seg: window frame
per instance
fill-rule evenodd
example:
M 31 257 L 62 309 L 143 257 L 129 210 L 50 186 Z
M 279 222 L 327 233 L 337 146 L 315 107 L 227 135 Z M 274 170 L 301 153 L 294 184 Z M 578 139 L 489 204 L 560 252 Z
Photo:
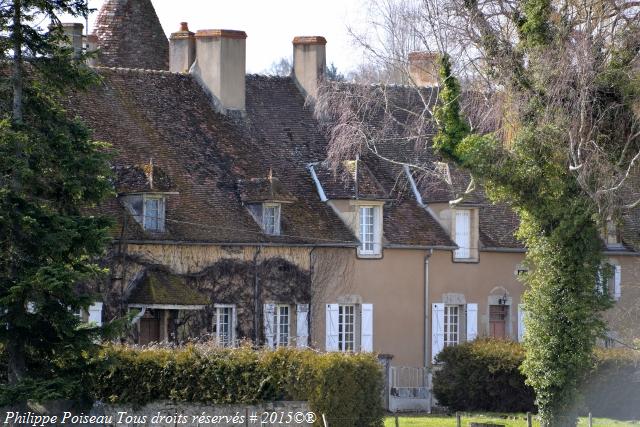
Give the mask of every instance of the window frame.
M 166 201 L 164 196 L 160 195 L 144 194 L 143 196 L 142 211 L 142 223 L 144 231 L 149 232 L 161 233 L 165 231 L 165 211 Z M 157 215 L 155 219 L 157 222 L 157 227 L 154 229 L 149 228 L 148 223 L 149 221 L 147 211 L 147 202 L 152 200 L 157 201 Z
M 382 249 L 383 217 L 382 212 L 383 206 L 371 203 L 356 204 L 357 236 L 360 242 L 360 244 L 357 249 L 358 256 L 363 257 L 380 257 L 382 253 Z M 368 229 L 365 231 L 364 212 L 371 208 L 371 224 L 366 224 Z
M 216 342 L 219 346 L 226 347 L 235 347 L 236 324 L 235 314 L 236 306 L 233 304 L 214 304 L 214 314 L 213 325 Z M 229 319 L 228 323 L 229 327 L 229 336 L 227 340 L 222 339 L 220 328 L 221 324 L 220 319 L 223 310 L 228 310 Z
M 473 209 L 455 208 L 457 209 L 453 209 L 453 240 L 459 248 L 455 250 L 453 256 L 455 261 L 467 261 L 476 259 L 473 246 L 474 234 L 473 226 L 474 224 L 474 217 L 475 213 Z M 458 212 L 466 212 L 468 220 L 468 236 L 469 246 L 468 248 L 460 247 L 460 243 L 458 241 L 458 235 L 459 231 L 457 219 Z M 466 256 L 461 256 L 464 255 L 466 250 Z
M 262 208 L 262 227 L 264 232 L 269 235 L 281 235 L 281 203 L 263 203 Z M 269 230 L 270 224 L 267 224 L 267 217 L 266 212 L 270 209 L 274 209 L 273 221 L 273 230 L 271 231 Z
M 338 338 L 337 347 L 339 352 L 355 352 L 357 343 L 356 341 L 357 333 L 357 315 L 356 304 L 338 304 Z M 345 321 L 345 316 L 351 316 L 351 322 L 347 323 Z M 346 331 L 346 326 L 351 326 L 351 331 Z M 346 310 L 350 310 L 350 313 L 346 313 Z M 350 335 L 350 339 L 346 338 Z
M 444 304 L 443 345 L 443 349 L 452 346 L 460 345 L 461 331 L 461 306 L 454 304 Z M 450 321 L 455 318 L 455 323 L 452 325 Z M 455 326 L 455 331 L 450 328 L 451 326 Z M 455 314 L 450 312 L 455 309 Z M 451 338 L 455 335 L 455 340 Z
M 282 347 L 286 347 L 290 345 L 291 339 L 291 315 L 292 311 L 290 306 L 287 304 L 276 304 L 275 306 L 273 323 L 274 327 L 274 348 Z M 282 327 L 286 327 L 286 342 L 282 341 L 283 336 Z M 284 310 L 285 308 L 287 312 L 284 316 L 280 310 Z M 286 323 L 282 323 L 282 318 L 286 318 Z

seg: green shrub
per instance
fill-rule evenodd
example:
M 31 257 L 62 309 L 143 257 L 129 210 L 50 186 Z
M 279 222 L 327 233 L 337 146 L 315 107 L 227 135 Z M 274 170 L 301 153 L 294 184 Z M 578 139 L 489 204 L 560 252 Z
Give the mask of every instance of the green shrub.
M 534 390 L 524 384 L 525 379 L 519 369 L 524 359 L 524 349 L 517 343 L 509 341 L 484 339 L 445 348 L 436 358 L 441 365 L 434 373 L 433 382 L 433 393 L 439 404 L 452 410 L 469 411 L 519 412 L 534 411 Z
M 92 377 L 94 398 L 108 402 L 140 405 L 157 400 L 167 400 L 216 404 L 288 400 L 306 400 L 317 414 L 325 413 L 334 424 L 344 426 L 382 426 L 381 396 L 383 388 L 382 370 L 375 356 L 367 354 L 322 354 L 307 350 L 283 348 L 273 351 L 256 351 L 246 347 L 235 349 L 216 349 L 192 346 L 181 349 L 138 349 L 116 346 L 105 348 L 95 363 Z

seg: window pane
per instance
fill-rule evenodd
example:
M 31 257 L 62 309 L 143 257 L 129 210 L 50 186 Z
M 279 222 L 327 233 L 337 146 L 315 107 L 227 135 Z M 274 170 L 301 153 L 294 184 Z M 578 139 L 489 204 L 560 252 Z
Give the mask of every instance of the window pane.
M 338 349 L 341 351 L 354 351 L 355 347 L 355 306 L 351 305 L 339 305 L 339 332 Z
M 459 341 L 459 306 L 453 305 L 445 305 L 444 314 L 444 346 L 446 347 L 450 346 L 457 345 Z
M 289 332 L 290 328 L 289 311 L 289 306 L 283 305 L 277 307 L 275 317 L 276 336 L 275 345 L 278 346 L 287 346 L 289 342 Z
M 216 338 L 219 345 L 227 347 L 233 345 L 233 316 L 232 318 L 233 308 L 231 307 L 216 307 Z
M 374 252 L 374 207 L 360 207 L 360 238 L 362 245 L 361 250 L 365 252 Z
M 279 212 L 280 206 L 264 206 L 263 211 L 263 226 L 265 233 L 275 235 L 279 234 Z
M 145 230 L 150 231 L 163 231 L 164 223 L 163 200 L 159 198 L 144 198 L 144 215 L 143 222 Z

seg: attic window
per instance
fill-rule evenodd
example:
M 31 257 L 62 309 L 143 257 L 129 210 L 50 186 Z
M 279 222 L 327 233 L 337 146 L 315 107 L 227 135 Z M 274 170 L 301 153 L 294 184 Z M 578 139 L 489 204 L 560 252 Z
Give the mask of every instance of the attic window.
M 280 211 L 281 207 L 280 204 L 274 203 L 264 203 L 263 206 L 262 223 L 262 227 L 265 233 L 271 235 L 280 235 Z
M 608 248 L 618 248 L 622 247 L 622 243 L 617 225 L 610 217 L 607 219 L 604 239 Z
M 164 232 L 165 226 L 165 200 L 163 196 L 149 195 L 144 195 L 143 200 L 143 227 L 145 231 L 156 232 Z

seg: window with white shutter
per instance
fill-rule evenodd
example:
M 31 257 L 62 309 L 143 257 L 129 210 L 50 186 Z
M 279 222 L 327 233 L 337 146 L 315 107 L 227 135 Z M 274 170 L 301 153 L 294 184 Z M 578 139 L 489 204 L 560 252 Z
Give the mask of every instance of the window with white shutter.
M 338 350 L 344 352 L 355 351 L 356 335 L 356 314 L 355 305 L 350 304 L 346 305 L 341 304 L 338 308 Z
M 338 329 L 339 317 L 339 304 L 327 304 L 326 308 L 325 325 L 326 332 L 325 347 L 325 351 L 338 351 L 338 343 L 339 333 Z
M 382 230 L 382 206 L 359 206 L 358 211 L 358 236 L 361 243 L 358 249 L 358 254 L 364 256 L 375 256 L 381 254 L 382 246 L 381 232 Z
M 621 296 L 621 266 L 619 265 L 615 265 L 614 268 L 614 284 L 613 288 L 614 294 L 613 296 L 616 301 L 620 300 Z
M 455 210 L 455 242 L 458 247 L 453 256 L 457 259 L 467 259 L 471 258 L 471 210 Z
M 445 305 L 441 303 L 433 303 L 432 306 L 432 345 L 431 350 L 432 360 L 435 364 L 435 357 L 443 350 L 444 346 L 444 327 Z
M 296 312 L 296 343 L 297 347 L 306 347 L 310 344 L 308 342 L 309 334 L 309 326 L 308 322 L 309 304 L 298 304 Z
M 478 310 L 478 304 L 466 304 L 466 324 L 467 328 L 466 333 L 466 341 L 472 341 L 477 338 L 478 332 L 477 328 Z
M 165 202 L 164 197 L 153 195 L 144 195 L 143 202 L 143 227 L 145 231 L 158 232 L 164 232 L 165 226 Z
M 524 320 L 526 315 L 526 312 L 524 304 L 519 304 L 518 307 L 518 340 L 519 342 L 523 342 L 524 340 L 526 328 L 525 329 L 525 324 Z
M 103 303 L 101 302 L 95 302 L 89 307 L 88 314 L 89 314 L 88 319 L 90 323 L 92 322 L 100 326 L 102 325 L 102 315 Z
M 216 304 L 214 307 L 214 314 L 213 331 L 217 344 L 224 347 L 231 347 L 235 345 L 236 312 L 235 305 L 230 305 Z
M 275 308 L 273 324 L 274 334 L 274 346 L 278 347 L 289 346 L 290 324 L 290 310 L 288 305 L 276 305 Z
M 366 352 L 373 352 L 373 304 L 362 304 L 361 309 L 361 351 Z
M 276 331 L 274 323 L 274 319 L 276 312 L 276 304 L 264 304 L 263 309 L 263 324 L 265 340 L 265 345 L 270 348 L 274 347 L 275 341 L 275 333 Z

